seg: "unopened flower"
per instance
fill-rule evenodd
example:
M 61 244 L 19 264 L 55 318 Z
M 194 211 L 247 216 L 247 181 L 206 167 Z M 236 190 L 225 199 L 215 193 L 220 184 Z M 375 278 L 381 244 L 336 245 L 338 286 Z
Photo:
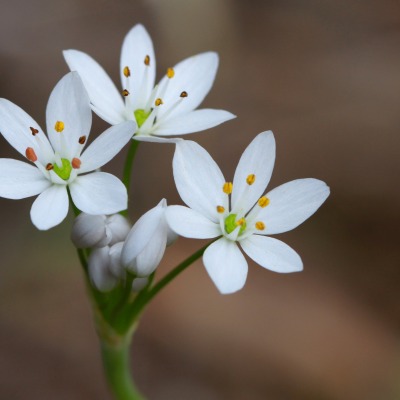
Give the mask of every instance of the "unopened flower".
M 329 195 L 329 187 L 323 182 L 316 179 L 299 179 L 284 184 L 263 195 L 271 176 L 275 159 L 275 139 L 271 131 L 259 134 L 250 144 L 241 157 L 232 182 L 226 181 L 218 166 L 205 149 L 192 141 L 182 141 L 177 143 L 173 163 L 174 179 L 181 198 L 190 208 L 182 206 L 169 206 L 166 213 L 168 222 L 171 228 L 184 237 L 204 239 L 209 238 L 219 238 L 207 248 L 203 256 L 204 265 L 211 278 L 221 293 L 232 293 L 242 288 L 246 280 L 248 268 L 247 263 L 237 244 L 239 244 L 247 255 L 263 267 L 278 272 L 285 273 L 303 270 L 303 266 L 299 255 L 292 249 L 281 241 L 267 236 L 292 230 L 312 215 L 321 205 Z
M 93 111 L 110 124 L 116 124 L 128 120 L 136 120 L 138 127 L 135 138 L 143 140 L 160 141 L 167 141 L 165 137 L 201 131 L 213 127 L 233 118 L 232 114 L 224 110 L 206 109 L 195 110 L 201 103 L 212 87 L 218 66 L 218 57 L 216 53 L 207 52 L 185 59 L 172 68 L 168 68 L 166 75 L 155 88 L 156 64 L 152 41 L 146 30 L 142 25 L 138 24 L 131 29 L 125 38 L 122 47 L 120 66 L 120 71 L 122 86 L 120 93 L 104 70 L 97 62 L 85 53 L 75 50 L 64 50 L 64 57 L 70 69 L 78 72 L 82 78 L 91 100 Z
M 130 225 L 126 218 L 119 214 L 107 215 L 93 215 L 82 213 L 75 218 L 71 235 L 71 239 L 75 246 L 79 248 L 97 248 L 112 245 L 118 242 L 124 241 L 130 229 Z
M 92 117 L 89 98 L 79 76 L 75 71 L 64 76 L 51 93 L 46 112 L 48 139 L 36 122 L 20 108 L 6 99 L 0 99 L 0 131 L 6 140 L 29 161 L 36 166 L 12 159 L 0 159 L 0 196 L 12 199 L 20 199 L 40 194 L 31 207 L 31 219 L 36 227 L 43 230 L 56 226 L 66 217 L 69 205 L 67 186 L 73 201 L 77 208 L 89 214 L 112 214 L 127 208 L 127 192 L 121 181 L 111 174 L 100 172 L 88 173 L 101 167 L 113 158 L 131 138 L 137 125 L 132 121 L 111 127 L 101 135 L 82 153 L 89 136 Z
M 167 208 L 167 204 L 164 198 L 157 206 L 147 212 L 135 223 L 127 237 L 124 244 L 121 257 L 121 261 L 124 267 L 139 277 L 147 277 L 157 268 L 164 254 L 166 246 L 175 240 L 176 235 L 172 234 L 165 218 L 165 212 Z
M 111 259 L 110 258 L 110 249 L 109 245 L 104 247 L 94 249 L 91 253 L 88 260 L 88 272 L 92 285 L 100 291 L 105 292 L 112 290 L 117 284 L 119 280 L 119 277 L 115 276 L 110 268 Z

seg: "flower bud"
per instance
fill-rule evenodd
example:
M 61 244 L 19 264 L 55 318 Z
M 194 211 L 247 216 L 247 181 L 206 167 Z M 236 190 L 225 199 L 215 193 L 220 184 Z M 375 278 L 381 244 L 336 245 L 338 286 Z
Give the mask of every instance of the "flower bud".
M 94 249 L 91 254 L 88 261 L 88 271 L 91 282 L 99 291 L 106 292 L 114 288 L 118 281 L 118 279 L 111 272 L 109 268 L 110 264 L 109 246 L 100 248 Z
M 148 278 L 135 278 L 132 283 L 132 291 L 137 292 L 141 291 L 148 283 Z
M 119 242 L 110 247 L 109 252 L 110 261 L 109 268 L 110 272 L 117 278 L 124 278 L 126 274 L 125 270 L 122 265 L 121 262 L 121 254 L 124 243 L 125 242 Z

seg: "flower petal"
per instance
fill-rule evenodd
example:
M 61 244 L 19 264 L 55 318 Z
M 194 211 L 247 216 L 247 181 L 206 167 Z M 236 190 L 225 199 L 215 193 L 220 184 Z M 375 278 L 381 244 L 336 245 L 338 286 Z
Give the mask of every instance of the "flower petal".
M 275 140 L 272 131 L 266 131 L 257 135 L 245 150 L 241 157 L 235 172 L 233 183 L 232 202 L 232 212 L 241 216 L 248 212 L 251 208 L 261 196 L 270 180 L 275 160 Z M 254 175 L 255 180 L 249 185 L 248 178 Z
M 236 117 L 236 116 L 227 111 L 211 109 L 202 109 L 189 112 L 187 114 L 179 115 L 160 124 L 161 125 L 156 124 L 156 128 L 152 133 L 155 135 L 165 136 L 186 134 L 205 130 L 211 128 Z
M 71 234 L 71 239 L 76 248 L 82 248 L 103 247 L 109 244 L 111 239 L 110 235 L 107 235 L 106 226 L 106 215 L 92 215 L 84 213 L 80 213 L 74 220 L 73 226 Z
M 92 121 L 92 114 L 90 106 L 90 101 L 81 79 L 77 72 L 72 72 L 65 75 L 56 85 L 51 94 L 47 105 L 46 114 L 47 132 L 50 140 L 55 151 L 59 153 L 61 157 L 71 159 L 77 155 L 78 150 L 81 146 L 79 143 L 79 137 L 89 135 Z
M 102 172 L 96 172 L 77 177 L 69 186 L 72 199 L 77 208 L 86 213 L 95 215 L 104 214 L 111 214 L 116 213 L 127 208 L 127 192 L 125 187 L 119 179 L 110 174 Z
M 187 207 L 181 206 L 170 206 L 167 208 L 166 215 L 167 221 L 172 230 L 184 237 L 201 239 L 214 238 L 222 235 L 219 223 L 212 222 L 200 213 Z
M 125 106 L 122 97 L 116 87 L 102 67 L 90 56 L 82 52 L 75 50 L 66 50 L 62 52 L 71 71 L 77 71 L 80 76 L 89 95 L 94 110 L 102 118 L 112 125 L 117 124 L 125 120 L 124 114 L 125 110 Z
M 97 138 L 93 141 L 80 157 L 81 162 L 81 166 L 79 170 L 80 174 L 91 171 L 101 167 L 108 162 L 119 153 L 124 146 L 130 141 L 137 127 L 136 123 L 133 121 L 127 121 L 111 127 L 110 127 Z
M 239 242 L 240 243 L 245 253 L 257 263 L 263 267 L 276 272 L 283 273 L 287 273 L 299 271 L 303 270 L 303 265 L 300 256 L 290 247 L 281 241 L 274 238 L 256 235 L 253 235 Z
M 131 93 L 130 100 L 134 110 L 139 109 L 144 109 L 155 83 L 156 63 L 152 41 L 148 33 L 142 24 L 137 24 L 129 31 L 122 44 L 120 68 L 122 87 Z M 130 68 L 131 74 L 128 79 L 124 74 L 124 67 Z M 149 65 L 144 64 L 145 59 L 147 55 L 149 58 Z
M 228 196 L 222 191 L 225 181 L 224 177 L 218 166 L 206 150 L 196 143 L 192 141 L 183 140 L 178 142 L 177 141 L 175 153 L 173 159 L 173 171 L 176 187 L 182 199 L 187 205 L 205 216 L 209 219 L 215 222 L 219 222 L 219 216 L 216 207 L 221 206 L 228 210 Z
M 157 119 L 162 119 L 164 115 L 168 112 L 167 120 L 193 110 L 199 106 L 212 87 L 216 74 L 218 66 L 218 55 L 213 52 L 206 52 L 188 58 L 175 65 L 174 70 L 174 77 L 170 79 L 166 76 L 160 81 L 159 88 L 159 95 L 162 99 L 164 104 L 157 114 Z M 187 97 L 181 97 L 182 91 L 187 93 Z M 175 107 L 177 100 L 180 103 Z M 171 106 L 175 108 L 171 112 Z M 165 90 L 165 94 L 161 93 Z
M 243 255 L 235 242 L 222 238 L 208 246 L 203 256 L 203 261 L 206 269 L 210 277 L 219 290 L 223 294 L 227 294 L 235 292 L 241 289 L 244 285 L 247 277 L 248 265 Z
M 51 182 L 35 167 L 23 162 L 11 159 L 0 159 L 0 197 L 12 199 L 21 199 L 36 195 L 42 192 L 50 186 L 51 186 Z
M 67 191 L 65 185 L 53 185 L 39 195 L 32 205 L 30 213 L 33 224 L 40 230 L 47 230 L 61 223 L 65 218 L 68 212 L 69 202 Z
M 91 253 L 88 262 L 88 269 L 89 275 L 92 285 L 98 289 L 99 291 L 106 292 L 114 288 L 118 281 L 118 278 L 113 275 L 109 269 L 110 261 L 109 250 L 109 246 L 97 249 L 94 249 Z
M 47 138 L 36 121 L 31 118 L 26 112 L 16 105 L 5 99 L 0 99 L 0 132 L 8 142 L 12 146 L 21 154 L 26 157 L 25 151 L 28 147 L 32 147 L 37 155 L 38 161 L 45 165 L 54 154 L 50 144 Z M 38 131 L 35 137 L 32 133 L 31 127 Z M 42 149 L 39 145 L 40 141 L 42 145 Z
M 166 206 L 166 202 L 164 198 L 159 204 L 142 215 L 134 225 L 126 238 L 121 257 L 122 264 L 128 268 L 132 267 L 136 257 L 141 253 L 151 240 L 163 220 Z
M 276 234 L 292 230 L 302 223 L 318 210 L 329 195 L 330 191 L 329 187 L 322 181 L 311 178 L 295 180 L 282 185 L 274 189 L 265 195 L 270 201 L 268 206 L 261 209 L 256 218 L 265 223 L 266 227 L 265 234 Z

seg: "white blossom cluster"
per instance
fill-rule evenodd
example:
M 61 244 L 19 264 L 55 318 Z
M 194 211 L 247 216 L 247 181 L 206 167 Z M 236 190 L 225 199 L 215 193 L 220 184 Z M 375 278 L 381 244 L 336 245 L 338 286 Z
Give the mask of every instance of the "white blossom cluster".
M 118 90 L 101 66 L 87 54 L 76 50 L 65 50 L 64 56 L 71 72 L 62 78 L 51 93 L 46 110 L 47 137 L 37 123 L 19 107 L 5 99 L 0 99 L 0 130 L 2 135 L 29 163 L 11 159 L 0 159 L 0 197 L 20 199 L 38 195 L 31 208 L 31 220 L 37 228 L 44 230 L 54 227 L 65 219 L 71 201 L 81 213 L 73 223 L 72 240 L 76 247 L 88 250 L 88 270 L 92 284 L 100 291 L 110 290 L 125 280 L 128 273 L 134 276 L 132 290 L 137 291 L 143 288 L 160 263 L 166 249 L 179 235 L 190 238 L 215 239 L 204 252 L 203 262 L 209 275 L 221 293 L 232 293 L 242 288 L 247 278 L 248 266 L 242 251 L 262 267 L 281 273 L 300 271 L 303 267 L 299 254 L 284 243 L 270 236 L 293 229 L 310 217 L 328 197 L 329 189 L 324 182 L 311 178 L 292 181 L 265 193 L 275 162 L 275 137 L 269 130 L 256 136 L 241 157 L 232 181 L 226 179 L 207 151 L 195 142 L 171 137 L 200 131 L 214 127 L 235 117 L 227 110 L 197 109 L 212 87 L 218 67 L 218 55 L 212 52 L 202 53 L 186 59 L 169 69 L 159 83 L 155 85 L 156 67 L 153 45 L 150 37 L 142 25 L 135 25 L 123 41 L 120 65 L 122 91 Z M 165 199 L 142 216 L 131 228 L 129 222 L 118 213 L 126 209 L 128 194 L 125 186 L 117 177 L 99 170 L 132 140 L 175 144 L 173 172 L 177 189 L 186 206 L 168 206 Z M 84 149 L 89 139 L 93 111 L 112 126 Z

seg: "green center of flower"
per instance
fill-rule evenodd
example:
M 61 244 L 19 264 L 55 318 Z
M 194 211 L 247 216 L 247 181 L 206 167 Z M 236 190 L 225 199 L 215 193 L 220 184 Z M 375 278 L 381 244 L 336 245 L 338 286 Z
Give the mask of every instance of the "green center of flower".
M 70 176 L 72 170 L 72 166 L 70 161 L 66 159 L 62 158 L 61 161 L 62 161 L 62 165 L 61 167 L 54 163 L 53 168 L 54 172 L 62 179 L 64 180 L 68 180 Z
M 151 110 L 148 112 L 147 112 L 143 109 L 138 109 L 134 111 L 134 115 L 138 126 L 139 128 L 142 126 L 149 116 L 151 112 Z
M 229 234 L 233 232 L 238 226 L 240 226 L 239 235 L 243 233 L 245 230 L 247 225 L 246 222 L 245 218 L 241 218 L 238 220 L 236 220 L 237 214 L 230 214 L 225 220 L 224 224 L 226 233 Z

